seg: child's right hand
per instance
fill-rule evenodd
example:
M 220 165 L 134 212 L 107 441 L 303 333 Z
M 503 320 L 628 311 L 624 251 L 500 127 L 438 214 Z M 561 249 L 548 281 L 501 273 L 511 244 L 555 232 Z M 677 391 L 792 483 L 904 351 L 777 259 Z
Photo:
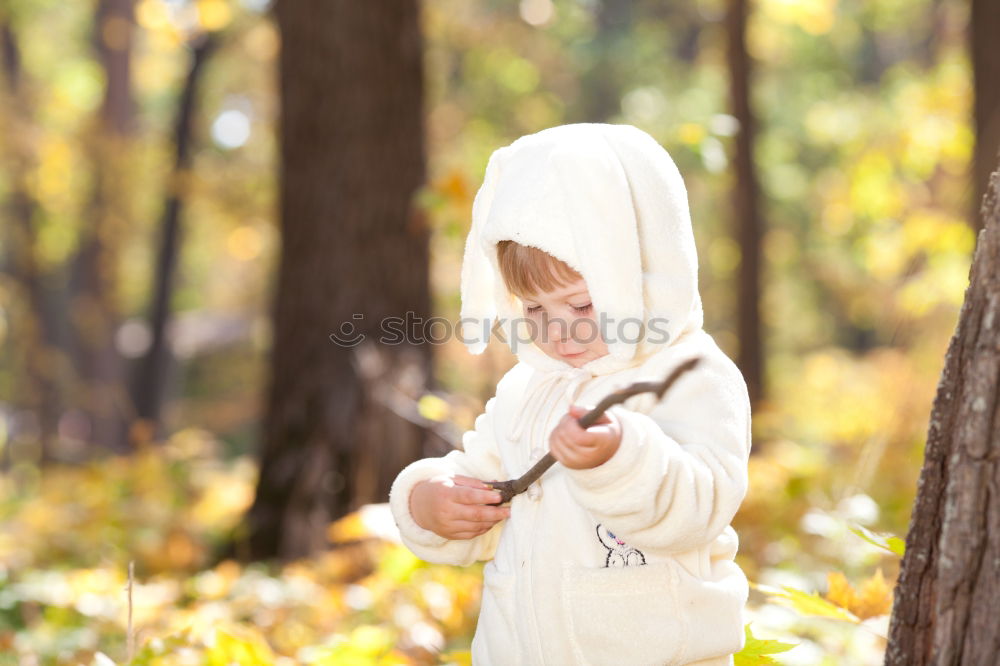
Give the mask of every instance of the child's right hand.
M 448 539 L 470 539 L 485 533 L 498 522 L 510 516 L 510 507 L 487 506 L 500 501 L 500 493 L 492 489 L 480 480 L 460 475 L 442 475 L 419 483 L 414 486 L 409 499 L 411 515 L 418 525 Z

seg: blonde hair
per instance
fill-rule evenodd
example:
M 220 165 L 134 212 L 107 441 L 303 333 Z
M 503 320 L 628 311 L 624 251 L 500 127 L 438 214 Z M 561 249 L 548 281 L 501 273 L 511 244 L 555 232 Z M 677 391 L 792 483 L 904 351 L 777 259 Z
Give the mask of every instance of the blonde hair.
M 537 248 L 520 244 L 510 240 L 502 240 L 497 243 L 497 258 L 500 271 L 509 292 L 520 297 L 542 291 L 549 291 L 557 287 L 567 285 L 582 277 L 579 273 L 564 262 Z

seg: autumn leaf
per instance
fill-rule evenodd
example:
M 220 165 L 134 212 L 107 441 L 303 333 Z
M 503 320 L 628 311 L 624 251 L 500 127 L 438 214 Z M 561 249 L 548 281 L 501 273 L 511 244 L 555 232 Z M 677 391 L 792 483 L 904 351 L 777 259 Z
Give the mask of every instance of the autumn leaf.
M 835 604 L 815 593 L 810 594 L 785 585 L 781 589 L 759 584 L 753 584 L 753 587 L 773 598 L 775 602 L 791 608 L 804 615 L 809 615 L 825 617 L 857 623 L 860 619 L 850 611 Z
M 847 580 L 843 573 L 838 571 L 832 571 L 827 574 L 828 590 L 825 596 L 828 600 L 840 607 L 851 610 L 857 606 L 857 596 L 854 589 Z
M 828 591 L 825 597 L 833 603 L 850 611 L 861 620 L 887 614 L 891 611 L 892 603 L 892 592 L 883 575 L 880 568 L 875 574 L 863 582 L 859 592 L 856 592 L 841 572 L 828 572 Z
M 902 557 L 905 551 L 905 542 L 900 538 L 894 535 L 888 534 L 877 534 L 860 525 L 856 524 L 848 527 L 851 531 L 866 541 L 882 549 Z
M 227 666 L 233 663 L 251 666 L 269 666 L 274 663 L 275 659 L 274 655 L 263 636 L 254 628 L 241 625 L 233 625 L 223 628 L 217 628 L 214 637 L 214 644 L 205 655 L 205 666 Z
M 745 634 L 745 644 L 742 650 L 734 654 L 734 666 L 752 666 L 774 664 L 781 663 L 769 656 L 770 655 L 785 652 L 797 646 L 796 645 L 768 639 L 759 639 L 752 635 L 749 622 L 744 626 Z
M 449 198 L 460 202 L 464 202 L 471 198 L 471 193 L 468 181 L 464 173 L 458 169 L 452 169 L 448 174 L 436 183 L 437 189 Z
M 893 599 L 891 587 L 884 578 L 880 567 L 876 573 L 861 584 L 857 602 L 857 606 L 854 612 L 863 619 L 890 613 L 892 608 Z

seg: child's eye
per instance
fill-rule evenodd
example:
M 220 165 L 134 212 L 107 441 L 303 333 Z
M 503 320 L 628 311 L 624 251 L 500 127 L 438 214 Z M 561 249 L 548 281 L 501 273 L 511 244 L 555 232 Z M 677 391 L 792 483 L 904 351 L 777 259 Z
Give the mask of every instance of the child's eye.
M 572 306 L 575 311 L 582 313 L 589 312 L 592 307 L 592 303 L 589 303 L 583 306 Z
M 541 309 L 541 306 L 527 306 L 526 308 L 526 312 L 531 313 L 535 312 Z

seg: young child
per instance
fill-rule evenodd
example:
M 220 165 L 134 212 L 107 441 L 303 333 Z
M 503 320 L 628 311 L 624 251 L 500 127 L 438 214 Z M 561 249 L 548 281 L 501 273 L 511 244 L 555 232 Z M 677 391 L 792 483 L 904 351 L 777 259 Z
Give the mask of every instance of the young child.
M 705 331 L 697 281 L 697 258 L 683 181 L 668 153 L 650 136 L 633 126 L 587 123 L 554 127 L 521 138 L 491 154 L 476 201 L 461 274 L 463 340 L 474 355 L 482 352 L 488 340 L 480 335 L 496 321 L 519 362 L 499 380 L 496 392 L 463 440 L 463 450 L 415 462 L 399 473 L 390 493 L 390 505 L 405 545 L 426 561 L 463 565 L 485 559 L 483 600 L 471 651 L 475 665 L 731 664 L 744 643 L 743 614 L 749 584 L 734 560 L 739 540 L 730 523 L 746 493 L 750 432 L 750 406 L 746 385 L 738 369 Z M 608 409 L 597 423 L 583 430 L 576 420 L 606 395 L 636 381 L 661 380 L 693 356 L 701 359 L 659 398 L 642 393 Z M 506 506 L 493 506 L 500 496 L 483 482 L 521 477 L 549 449 L 558 462 Z

